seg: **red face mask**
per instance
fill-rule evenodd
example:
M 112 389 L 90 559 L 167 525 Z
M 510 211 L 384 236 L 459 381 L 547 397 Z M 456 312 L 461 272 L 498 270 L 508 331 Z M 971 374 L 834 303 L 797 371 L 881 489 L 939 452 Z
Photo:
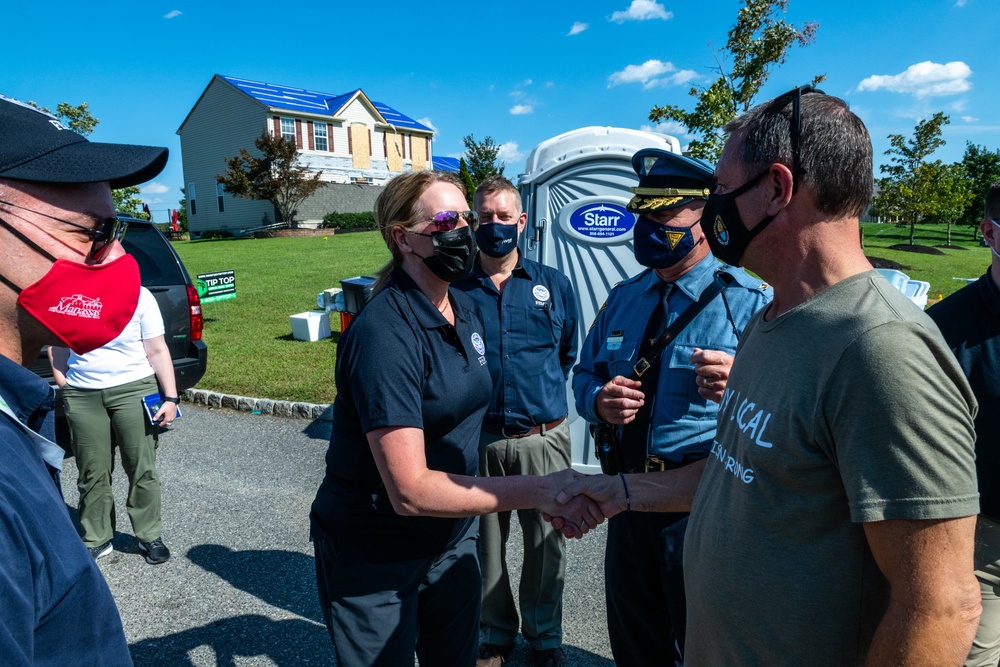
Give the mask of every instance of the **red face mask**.
M 89 265 L 62 259 L 56 260 L 47 273 L 20 293 L 17 302 L 77 354 L 84 354 L 103 346 L 121 334 L 133 316 L 138 304 L 140 288 L 140 276 L 137 263 L 131 255 L 125 255 L 111 262 L 97 265 Z

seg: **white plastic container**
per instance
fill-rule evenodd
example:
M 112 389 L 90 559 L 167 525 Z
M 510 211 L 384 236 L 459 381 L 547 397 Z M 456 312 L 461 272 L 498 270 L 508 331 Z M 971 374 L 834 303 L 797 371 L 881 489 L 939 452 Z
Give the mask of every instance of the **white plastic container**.
M 297 340 L 314 342 L 331 336 L 331 332 L 328 312 L 323 312 L 309 311 L 290 316 L 290 320 L 293 337 Z

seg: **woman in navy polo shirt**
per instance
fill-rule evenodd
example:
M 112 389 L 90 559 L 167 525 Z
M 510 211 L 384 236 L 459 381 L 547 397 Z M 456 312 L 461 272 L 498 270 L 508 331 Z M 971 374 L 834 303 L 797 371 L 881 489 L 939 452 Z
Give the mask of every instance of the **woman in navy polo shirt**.
M 478 437 L 493 385 L 486 364 L 481 320 L 470 298 L 448 285 L 471 271 L 477 218 L 468 208 L 460 180 L 451 173 L 424 171 L 400 175 L 391 180 L 375 203 L 375 219 L 393 258 L 379 273 L 373 297 L 344 334 L 338 346 L 333 434 L 326 458 L 327 470 L 311 510 L 311 535 L 315 543 L 317 577 L 324 616 L 341 665 L 412 665 L 414 650 L 423 665 L 473 666 L 478 642 L 481 579 L 476 546 L 479 514 L 532 507 L 572 519 L 583 533 L 604 519 L 594 504 L 579 499 L 560 507 L 553 498 L 574 473 L 568 471 L 547 477 L 478 478 Z

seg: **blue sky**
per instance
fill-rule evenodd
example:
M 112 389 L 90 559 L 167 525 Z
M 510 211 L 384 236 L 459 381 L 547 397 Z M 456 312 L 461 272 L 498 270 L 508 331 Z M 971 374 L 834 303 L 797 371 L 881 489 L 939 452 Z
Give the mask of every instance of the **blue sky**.
M 63 1 L 7 0 L 5 11 L 6 64 L 0 74 L 0 93 L 53 108 L 60 102 L 87 102 L 100 122 L 92 140 L 169 146 L 172 155 L 165 171 L 142 190 L 158 221 L 165 220 L 165 209 L 176 206 L 183 180 L 177 129 L 215 73 L 332 93 L 363 89 L 368 95 L 436 128 L 435 155 L 460 155 L 463 135 L 490 136 L 503 147 L 507 175 L 516 179 L 530 150 L 544 139 L 586 125 L 649 128 L 648 113 L 655 104 L 694 105 L 687 89 L 710 82 L 717 55 L 742 3 L 737 0 L 609 0 L 473 2 L 294 2 L 155 0 L 74 4 Z M 845 98 L 868 125 L 879 164 L 891 133 L 909 135 L 918 121 L 942 110 L 952 118 L 943 135 L 947 143 L 934 157 L 957 162 L 969 142 L 1000 149 L 1000 0 L 789 0 L 786 21 L 819 23 L 816 41 L 806 48 L 794 47 L 763 89 L 761 101 L 825 73 L 824 91 Z M 681 127 L 659 127 L 688 144 Z

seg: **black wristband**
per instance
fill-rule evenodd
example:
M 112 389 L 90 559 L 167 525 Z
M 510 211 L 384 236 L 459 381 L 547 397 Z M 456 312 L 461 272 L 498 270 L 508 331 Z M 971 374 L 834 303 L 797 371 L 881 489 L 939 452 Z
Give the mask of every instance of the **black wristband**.
M 179 397 L 163 397 L 162 401 L 165 402 L 171 402 L 175 404 L 179 404 Z

